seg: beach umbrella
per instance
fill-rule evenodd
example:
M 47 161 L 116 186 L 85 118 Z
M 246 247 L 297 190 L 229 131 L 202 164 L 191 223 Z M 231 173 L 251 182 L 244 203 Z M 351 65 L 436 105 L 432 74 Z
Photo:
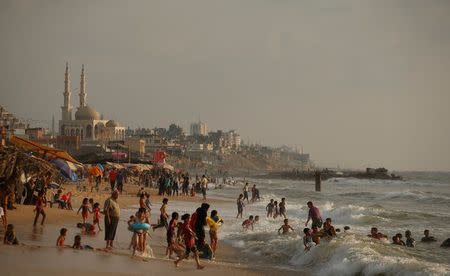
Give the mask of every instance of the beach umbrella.
M 96 166 L 92 166 L 89 170 L 90 175 L 98 177 L 96 176 L 102 176 L 102 171 Z
M 59 170 L 63 176 L 71 180 L 72 181 L 77 181 L 78 179 L 78 175 L 76 174 L 77 168 L 72 162 L 66 160 L 60 159 L 56 159 L 51 162 L 59 169 Z

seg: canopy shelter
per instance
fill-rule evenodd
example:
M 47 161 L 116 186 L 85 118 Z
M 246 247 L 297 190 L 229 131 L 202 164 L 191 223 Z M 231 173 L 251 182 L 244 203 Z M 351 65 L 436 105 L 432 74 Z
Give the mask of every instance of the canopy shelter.
M 141 172 L 144 171 L 149 171 L 153 169 L 153 166 L 149 164 L 132 164 L 128 163 L 123 165 L 129 169 Z
M 106 165 L 109 167 L 120 170 L 120 169 L 124 169 L 125 168 L 122 164 L 110 162 L 106 162 Z
M 51 161 L 57 159 L 61 159 L 77 164 L 82 164 L 76 160 L 69 154 L 65 151 L 57 149 L 42 145 L 38 143 L 22 138 L 15 136 L 11 136 L 10 143 L 14 145 L 27 151 L 31 151 L 39 154 L 41 158 L 47 159 Z

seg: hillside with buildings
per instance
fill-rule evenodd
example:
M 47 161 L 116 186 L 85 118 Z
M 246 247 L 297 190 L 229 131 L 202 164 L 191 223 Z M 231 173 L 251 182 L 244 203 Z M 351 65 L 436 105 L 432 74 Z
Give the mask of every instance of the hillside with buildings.
M 220 175 L 231 174 L 258 174 L 266 172 L 290 169 L 305 169 L 310 167 L 309 154 L 300 153 L 296 150 L 285 147 L 276 148 L 252 144 L 245 144 L 237 130 L 221 130 L 209 131 L 206 122 L 199 121 L 190 124 L 189 133 L 185 133 L 184 129 L 175 123 L 171 124 L 166 128 L 162 127 L 132 129 L 122 125 L 113 119 L 107 119 L 91 105 L 87 103 L 86 71 L 83 65 L 81 69 L 78 96 L 79 102 L 75 112 L 72 102 L 72 85 L 69 64 L 66 64 L 64 74 L 64 91 L 62 95 L 61 115 L 56 129 L 54 118 L 51 131 L 39 125 L 31 126 L 4 108 L 0 106 L 0 125 L 3 137 L 7 139 L 11 135 L 22 137 L 49 146 L 65 150 L 82 162 L 91 163 L 108 161 L 123 162 L 152 162 L 156 160 L 155 156 L 163 151 L 166 160 L 180 168 L 199 173 L 207 172 Z

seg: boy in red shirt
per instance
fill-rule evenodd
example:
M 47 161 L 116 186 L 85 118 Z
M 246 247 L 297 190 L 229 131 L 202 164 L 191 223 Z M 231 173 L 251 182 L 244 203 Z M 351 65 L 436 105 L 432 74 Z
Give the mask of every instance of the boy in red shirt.
M 177 268 L 180 262 L 188 256 L 191 251 L 194 253 L 195 261 L 196 261 L 197 269 L 202 269 L 205 267 L 201 265 L 200 264 L 199 259 L 198 252 L 195 246 L 195 237 L 196 239 L 195 233 L 191 228 L 189 224 L 190 216 L 189 214 L 185 214 L 180 218 L 183 220 L 182 229 L 182 235 L 185 243 L 186 249 L 184 256 L 180 256 L 174 263 Z

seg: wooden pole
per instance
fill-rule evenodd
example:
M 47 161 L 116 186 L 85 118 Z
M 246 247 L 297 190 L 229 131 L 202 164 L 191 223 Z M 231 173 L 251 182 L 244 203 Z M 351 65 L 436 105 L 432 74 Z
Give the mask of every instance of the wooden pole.
M 316 192 L 320 192 L 321 190 L 321 173 L 318 171 L 316 171 L 315 174 L 315 190 Z

